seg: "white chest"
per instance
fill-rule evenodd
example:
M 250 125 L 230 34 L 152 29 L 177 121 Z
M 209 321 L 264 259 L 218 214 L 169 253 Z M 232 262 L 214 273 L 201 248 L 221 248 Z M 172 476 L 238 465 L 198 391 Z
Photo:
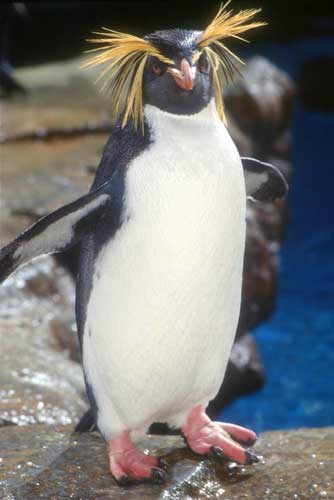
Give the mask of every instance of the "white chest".
M 105 377 L 107 390 L 112 401 L 121 399 L 119 387 L 122 383 L 138 397 L 139 391 L 138 384 L 145 384 L 150 402 L 167 393 L 167 401 L 161 402 L 160 407 L 169 407 L 171 397 L 182 401 L 193 391 L 205 394 L 213 392 L 223 376 L 232 343 L 239 314 L 245 231 L 245 190 L 241 161 L 234 145 L 216 113 L 212 105 L 194 117 L 180 117 L 162 112 L 152 107 L 146 108 L 146 116 L 152 128 L 153 142 L 128 168 L 126 179 L 124 222 L 114 238 L 103 249 L 98 260 L 90 300 L 88 305 L 86 329 L 91 330 L 91 337 L 84 342 L 84 362 L 89 373 L 89 363 L 97 363 L 100 375 Z M 195 384 L 199 364 L 210 359 L 205 383 Z M 174 382 L 178 384 L 178 394 L 168 395 L 167 389 Z M 147 387 L 153 372 L 159 372 L 152 387 Z M 89 342 L 90 355 L 85 355 L 85 343 Z
M 188 264 L 198 262 L 208 257 L 223 240 L 226 245 L 234 246 L 239 234 L 243 236 L 245 201 L 244 180 L 241 162 L 233 142 L 215 112 L 214 107 L 210 107 L 194 117 L 180 117 L 162 112 L 152 107 L 148 107 L 146 114 L 153 130 L 153 145 L 129 166 L 126 183 L 126 212 L 124 218 L 128 220 L 128 226 L 123 228 L 131 239 L 131 246 L 150 252 L 149 259 L 155 267 L 160 254 L 170 258 L 174 265 L 180 264 L 179 272 L 183 269 L 187 272 Z M 181 275 L 174 275 L 178 281 Z

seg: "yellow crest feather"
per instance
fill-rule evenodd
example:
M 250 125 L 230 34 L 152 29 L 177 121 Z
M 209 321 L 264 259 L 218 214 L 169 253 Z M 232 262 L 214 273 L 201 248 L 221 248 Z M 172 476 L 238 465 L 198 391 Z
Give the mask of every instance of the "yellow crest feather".
M 103 27 L 104 32 L 94 32 L 100 37 L 87 40 L 92 43 L 102 44 L 102 46 L 86 52 L 101 52 L 83 65 L 84 68 L 87 68 L 110 62 L 98 77 L 97 81 L 106 78 L 102 89 L 111 95 L 116 120 L 123 114 L 122 125 L 124 127 L 129 119 L 132 118 L 136 129 L 139 123 L 143 131 L 144 124 L 142 94 L 144 68 L 149 55 L 156 57 L 161 61 L 167 64 L 175 64 L 172 60 L 165 57 L 150 42 L 135 36 L 108 29 Z
M 267 24 L 263 22 L 248 22 L 257 14 L 262 10 L 260 9 L 252 9 L 242 10 L 237 13 L 233 13 L 233 11 L 226 9 L 232 0 L 228 0 L 225 5 L 222 4 L 216 16 L 203 32 L 199 40 L 199 46 L 202 48 L 206 47 L 212 43 L 227 37 L 234 37 L 246 42 L 246 40 L 238 36 L 240 34 L 251 29 L 253 29 Z
M 212 69 L 213 82 L 216 90 L 216 104 L 218 112 L 222 120 L 226 123 L 222 94 L 222 88 L 225 81 L 233 80 L 234 73 L 240 73 L 233 60 L 242 65 L 243 61 L 227 48 L 221 41 L 223 38 L 232 37 L 246 42 L 248 41 L 238 35 L 252 29 L 266 25 L 267 23 L 254 21 L 250 22 L 261 9 L 251 9 L 243 10 L 237 13 L 226 9 L 232 0 L 228 0 L 226 4 L 221 6 L 216 16 L 203 32 L 198 41 L 198 45 L 201 50 L 206 53 L 211 65 Z

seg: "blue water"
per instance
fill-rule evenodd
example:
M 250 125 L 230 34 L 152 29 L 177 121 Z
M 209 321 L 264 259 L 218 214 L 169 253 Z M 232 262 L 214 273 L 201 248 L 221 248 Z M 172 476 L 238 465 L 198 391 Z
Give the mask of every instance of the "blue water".
M 258 432 L 271 429 L 334 425 L 334 163 L 333 159 L 334 143 L 334 114 L 309 112 L 298 103 L 295 108 L 292 130 L 292 154 L 294 175 L 289 194 L 290 219 L 287 236 L 282 247 L 279 296 L 276 311 L 270 320 L 256 329 L 254 333 L 266 369 L 266 384 L 262 390 L 253 395 L 237 400 L 225 409 L 220 416 L 222 420 L 236 422 L 252 428 Z M 334 38 L 316 40 L 305 40 L 288 46 L 260 48 L 260 52 L 294 77 L 300 64 L 307 58 L 323 55 L 334 55 Z

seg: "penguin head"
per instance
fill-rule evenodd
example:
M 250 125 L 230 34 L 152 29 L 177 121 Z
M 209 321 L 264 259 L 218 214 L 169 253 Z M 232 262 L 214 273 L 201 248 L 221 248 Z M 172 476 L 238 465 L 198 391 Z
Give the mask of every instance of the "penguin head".
M 143 38 L 104 28 L 102 32 L 97 32 L 98 38 L 92 38 L 87 41 L 103 45 L 88 52 L 98 53 L 84 65 L 84 68 L 108 63 L 97 80 L 104 78 L 103 90 L 109 93 L 115 121 L 120 121 L 122 128 L 130 121 L 136 129 L 139 125 L 144 132 L 144 105 L 150 104 L 170 113 L 188 115 L 195 114 L 205 107 L 214 96 L 217 110 L 223 121 L 225 117 L 222 96 L 222 88 L 226 81 L 233 78 L 234 73 L 237 69 L 236 62 L 243 63 L 236 55 L 230 51 L 222 40 L 229 37 L 241 39 L 239 34 L 265 24 L 251 20 L 260 10 L 250 9 L 234 13 L 227 8 L 231 0 L 220 8 L 216 16 L 203 31 L 175 29 L 154 32 Z
M 143 82 L 143 103 L 153 105 L 167 112 L 183 115 L 190 115 L 198 112 L 206 106 L 214 95 L 211 67 L 209 59 L 204 51 L 199 54 L 198 41 L 202 32 L 178 29 L 159 31 L 145 37 L 151 44 L 158 48 L 160 53 L 173 62 L 169 64 L 161 61 L 158 57 L 149 56 L 145 68 Z

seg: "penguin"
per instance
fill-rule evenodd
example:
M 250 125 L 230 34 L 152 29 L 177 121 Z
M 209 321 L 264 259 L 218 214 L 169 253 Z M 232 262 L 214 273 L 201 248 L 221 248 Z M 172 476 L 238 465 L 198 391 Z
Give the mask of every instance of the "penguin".
M 115 116 L 115 122 L 89 193 L 38 221 L 0 252 L 0 276 L 1 282 L 18 267 L 39 255 L 64 251 L 76 244 L 80 245 L 79 270 L 76 287 L 76 314 L 85 382 L 91 409 L 83 421 L 83 426 L 96 425 L 107 443 L 110 472 L 120 485 L 151 481 L 160 484 L 166 476 L 165 464 L 159 458 L 142 452 L 135 444 L 136 437 L 146 432 L 153 422 L 161 422 L 179 430 L 191 450 L 199 455 L 246 464 L 259 460 L 249 448 L 256 440 L 255 432 L 236 425 L 211 421 L 204 410 L 219 391 L 226 368 L 239 319 L 245 236 L 247 196 L 263 202 L 283 196 L 288 188 L 284 178 L 274 166 L 249 158 L 241 158 L 226 128 L 222 96 L 223 80 L 232 73 L 236 56 L 220 40 L 263 25 L 252 20 L 258 10 L 248 10 L 237 13 L 227 10 L 225 5 L 203 31 L 179 29 L 157 31 L 142 38 L 106 29 L 90 41 L 103 45 L 87 66 L 108 63 L 104 74 Z

